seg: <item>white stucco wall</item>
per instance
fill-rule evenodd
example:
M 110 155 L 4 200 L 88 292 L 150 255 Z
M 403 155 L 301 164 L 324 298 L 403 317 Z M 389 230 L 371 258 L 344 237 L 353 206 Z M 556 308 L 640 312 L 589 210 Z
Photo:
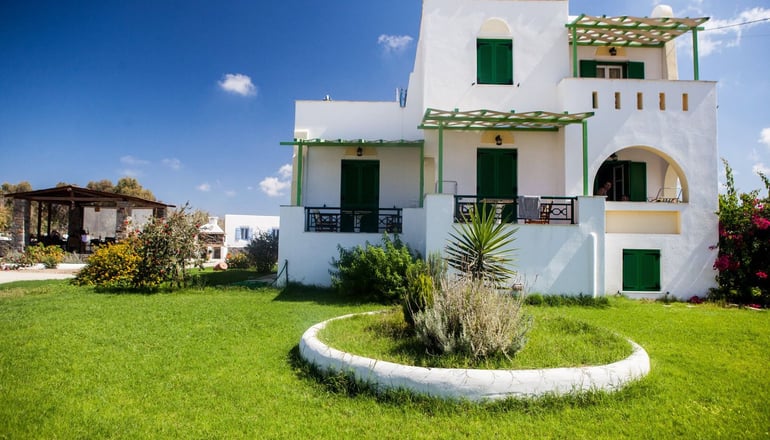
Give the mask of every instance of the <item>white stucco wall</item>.
M 418 207 L 420 196 L 419 163 L 419 149 L 399 147 L 366 147 L 364 156 L 356 157 L 354 148 L 334 147 L 310 147 L 306 157 L 303 185 L 303 194 L 304 206 L 318 206 L 339 207 L 341 187 L 341 160 L 375 160 L 380 162 L 380 208 L 391 208 Z
M 568 43 L 565 25 L 568 17 L 568 2 L 556 0 L 546 1 L 477 1 L 455 0 L 424 0 L 420 33 L 420 54 L 425 57 L 416 61 L 423 80 L 423 106 L 448 110 L 455 108 L 462 110 L 489 108 L 524 111 L 537 109 L 557 111 L 558 103 L 554 85 L 569 73 Z M 476 85 L 476 39 L 480 36 L 513 38 L 513 86 Z M 507 26 L 509 34 L 485 35 L 480 32 L 488 20 L 499 20 Z M 412 96 L 418 92 L 410 83 Z
M 390 140 L 411 140 L 422 139 L 422 133 L 416 128 L 419 124 L 421 115 L 415 115 L 413 111 L 400 107 L 397 101 L 370 102 L 343 101 L 297 101 L 295 108 L 295 131 L 306 131 L 308 140 L 317 138 L 331 140 L 339 139 L 346 140 L 358 139 L 371 140 L 379 139 Z
M 238 240 L 235 234 L 236 228 L 248 227 L 252 228 L 252 236 L 260 232 L 264 232 L 279 228 L 280 222 L 280 217 L 278 216 L 239 215 L 235 214 L 227 214 L 225 217 L 225 243 L 228 248 L 241 248 L 246 246 L 250 242 L 245 240 Z

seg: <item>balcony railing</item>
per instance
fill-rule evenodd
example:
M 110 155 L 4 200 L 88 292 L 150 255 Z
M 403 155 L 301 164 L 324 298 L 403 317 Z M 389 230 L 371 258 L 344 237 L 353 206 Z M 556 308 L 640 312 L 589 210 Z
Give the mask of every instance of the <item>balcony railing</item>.
M 359 209 L 345 209 L 337 207 L 305 207 L 305 232 L 344 232 L 367 233 L 402 233 L 402 208 Z
M 455 195 L 455 212 L 454 216 L 455 222 L 460 223 L 466 222 L 469 214 L 477 209 L 487 209 L 494 210 L 496 221 L 508 223 L 567 224 L 575 224 L 575 204 L 578 197 L 556 196 L 550 196 L 515 198 L 480 198 L 474 195 Z M 521 201 L 528 206 L 520 206 Z

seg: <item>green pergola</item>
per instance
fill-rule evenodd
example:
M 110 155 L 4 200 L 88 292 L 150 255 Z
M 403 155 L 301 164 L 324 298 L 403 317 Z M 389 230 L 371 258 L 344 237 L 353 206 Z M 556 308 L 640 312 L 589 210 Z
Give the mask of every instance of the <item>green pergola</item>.
M 534 111 L 522 113 L 485 110 L 460 111 L 455 109 L 451 111 L 428 108 L 425 113 L 421 124 L 418 128 L 426 130 L 431 129 L 438 131 L 438 193 L 443 192 L 443 131 L 448 130 L 487 131 L 539 131 L 552 132 L 571 124 L 580 124 L 582 129 L 583 181 L 583 195 L 589 195 L 588 176 L 588 154 L 587 119 L 593 116 L 594 112 L 574 113 L 556 113 L 544 111 Z
M 654 18 L 621 16 L 617 17 L 595 16 L 582 14 L 565 26 L 570 30 L 569 36 L 572 47 L 573 71 L 573 76 L 578 77 L 577 46 L 616 46 L 639 47 L 661 47 L 670 41 L 688 32 L 692 32 L 693 44 L 693 57 L 694 79 L 699 80 L 698 47 L 697 32 L 704 29 L 700 26 L 710 19 L 708 17 L 696 18 L 678 18 L 664 17 Z
M 297 176 L 296 199 L 298 204 L 301 204 L 302 188 L 303 158 L 304 148 L 332 147 L 359 148 L 373 147 L 380 148 L 384 147 L 399 148 L 419 148 L 420 152 L 420 163 L 424 162 L 424 140 L 366 140 L 362 139 L 352 140 L 346 140 L 340 139 L 332 140 L 315 138 L 313 139 L 294 139 L 293 141 L 281 142 L 280 145 L 291 146 L 297 146 Z M 422 190 L 424 186 L 424 167 L 420 165 L 420 186 L 419 193 L 420 207 L 422 207 Z

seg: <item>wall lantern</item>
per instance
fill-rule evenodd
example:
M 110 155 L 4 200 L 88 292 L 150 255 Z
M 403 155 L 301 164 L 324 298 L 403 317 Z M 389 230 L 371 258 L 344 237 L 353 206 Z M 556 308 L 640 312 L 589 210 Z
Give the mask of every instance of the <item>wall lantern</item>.
M 356 151 L 356 156 L 361 157 L 363 154 L 363 150 L 361 146 L 359 146 Z
M 616 56 L 617 54 L 617 49 L 614 47 L 610 47 L 609 52 L 610 56 Z
M 503 141 L 502 136 L 498 134 L 495 138 L 495 144 L 499 146 L 502 145 Z
M 610 155 L 610 159 L 613 161 L 617 161 L 618 159 L 618 155 L 616 153 L 612 153 L 614 154 Z

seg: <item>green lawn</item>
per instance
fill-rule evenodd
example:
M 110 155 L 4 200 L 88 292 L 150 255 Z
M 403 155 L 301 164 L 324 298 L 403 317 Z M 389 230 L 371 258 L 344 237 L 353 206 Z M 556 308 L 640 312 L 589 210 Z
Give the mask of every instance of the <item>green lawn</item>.
M 489 405 L 454 404 L 402 396 L 378 398 L 366 393 L 353 396 L 337 393 L 307 377 L 296 361 L 296 346 L 301 335 L 311 324 L 342 314 L 381 308 L 373 304 L 359 304 L 329 293 L 306 290 L 280 292 L 274 289 L 214 288 L 150 295 L 97 293 L 59 281 L 0 285 L 0 438 L 494 438 L 770 438 L 770 313 L 679 304 L 671 306 L 612 299 L 609 309 L 566 307 L 549 310 L 614 330 L 642 344 L 651 356 L 652 372 L 646 379 L 617 394 L 532 402 L 508 402 Z

